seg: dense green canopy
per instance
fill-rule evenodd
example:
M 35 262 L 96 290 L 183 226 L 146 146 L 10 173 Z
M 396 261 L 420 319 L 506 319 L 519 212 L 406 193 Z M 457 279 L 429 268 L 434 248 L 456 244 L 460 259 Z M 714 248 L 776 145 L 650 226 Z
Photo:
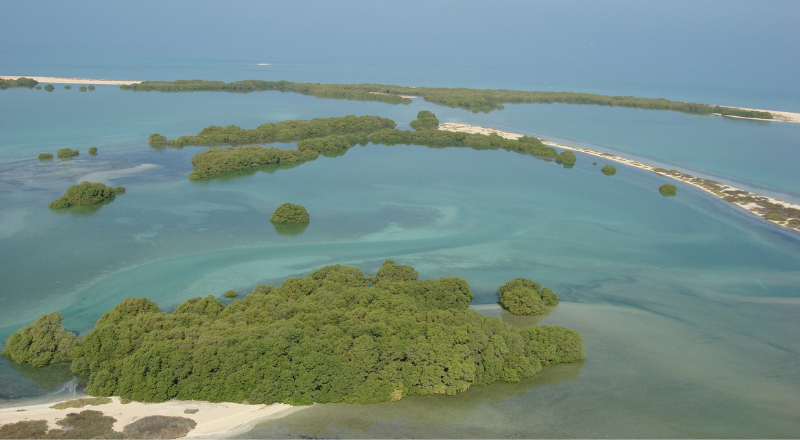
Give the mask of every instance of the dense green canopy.
M 510 281 L 498 289 L 499 297 L 499 303 L 511 313 L 517 315 L 538 315 L 544 313 L 544 306 L 554 306 L 558 305 L 558 299 L 556 294 L 546 287 L 542 288 L 540 283 L 524 278 L 519 278 Z
M 38 81 L 31 78 L 21 77 L 15 80 L 13 79 L 5 80 L 7 79 L 0 79 L 0 90 L 4 90 L 10 88 L 23 87 L 32 88 L 38 84 Z
M 98 204 L 114 198 L 116 194 L 121 194 L 125 192 L 125 188 L 120 186 L 115 188 L 109 187 L 101 183 L 82 182 L 81 184 L 70 186 L 63 196 L 50 203 L 49 207 L 53 209 L 66 208 L 72 206 Z
M 59 149 L 57 152 L 57 157 L 60 158 L 69 158 L 80 155 L 78 150 L 73 150 L 69 148 L 62 148 L 64 149 Z
M 158 402 L 171 399 L 267 403 L 357 402 L 366 403 L 400 399 L 405 395 L 452 394 L 500 380 L 513 382 L 537 373 L 542 365 L 583 359 L 581 335 L 567 328 L 536 326 L 518 330 L 493 317 L 487 317 L 468 308 L 473 296 L 465 280 L 453 277 L 418 281 L 415 269 L 387 261 L 374 277 L 366 277 L 360 269 L 344 266 L 326 266 L 305 277 L 288 279 L 278 287 L 259 285 L 253 293 L 226 306 L 212 296 L 189 299 L 170 313 L 161 312 L 156 304 L 144 298 L 128 298 L 104 315 L 75 351 L 73 372 L 89 376 L 88 393 L 100 396 L 117 395 L 139 401 Z
M 305 207 L 289 203 L 284 203 L 277 208 L 271 216 L 270 221 L 274 223 L 309 223 L 309 215 Z
M 163 81 L 145 81 L 141 83 L 119 86 L 122 90 L 177 92 L 208 91 L 247 92 L 271 90 L 285 92 L 291 92 L 315 96 L 319 98 L 377 101 L 395 104 L 411 104 L 411 99 L 402 96 L 421 96 L 425 101 L 444 106 L 468 110 L 476 113 L 502 109 L 506 103 L 555 103 L 614 106 L 654 110 L 668 110 L 694 114 L 718 114 L 765 119 L 774 118 L 769 112 L 686 102 L 672 101 L 666 99 L 640 98 L 629 96 L 612 96 L 582 93 L 457 88 L 415 87 L 375 84 L 325 84 L 282 81 L 246 80 L 227 83 L 220 81 L 188 80 L 178 80 L 173 82 Z
M 610 176 L 616 174 L 616 169 L 613 165 L 607 164 L 601 168 L 601 172 L 605 175 Z
M 423 110 L 418 112 L 417 119 L 413 120 L 409 124 L 414 130 L 431 129 L 435 129 L 439 126 L 439 121 L 435 114 L 427 110 Z
M 71 360 L 70 350 L 79 343 L 78 337 L 61 326 L 64 318 L 60 313 L 55 312 L 50 314 L 42 315 L 32 324 L 17 331 L 7 339 L 5 348 L 0 354 L 11 357 L 13 361 L 22 364 L 27 363 L 39 368 L 47 365 Z
M 675 196 L 677 192 L 677 190 L 676 186 L 669 184 L 665 184 L 661 186 L 660 185 L 659 192 L 664 196 Z

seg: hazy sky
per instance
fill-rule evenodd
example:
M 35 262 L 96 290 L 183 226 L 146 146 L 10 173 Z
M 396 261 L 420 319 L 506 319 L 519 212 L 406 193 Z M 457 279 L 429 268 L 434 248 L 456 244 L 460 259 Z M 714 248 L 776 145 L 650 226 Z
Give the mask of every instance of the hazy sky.
M 359 0 L 334 2 L 312 1 L 158 1 L 146 0 L 123 2 L 100 0 L 71 2 L 59 1 L 4 1 L 0 18 L 0 59 L 23 56 L 41 60 L 66 56 L 114 56 L 168 58 L 248 59 L 269 62 L 326 62 L 460 66 L 487 66 L 539 68 L 548 64 L 590 71 L 615 71 L 676 73 L 689 67 L 713 76 L 732 69 L 761 76 L 765 70 L 782 73 L 787 81 L 800 77 L 800 1 L 507 1 L 388 1 Z

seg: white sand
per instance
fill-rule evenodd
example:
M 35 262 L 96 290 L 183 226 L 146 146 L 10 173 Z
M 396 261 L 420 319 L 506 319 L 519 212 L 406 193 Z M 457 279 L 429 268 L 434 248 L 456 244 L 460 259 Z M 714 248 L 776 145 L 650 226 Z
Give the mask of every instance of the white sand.
M 773 118 L 772 120 L 768 120 L 756 118 L 752 118 L 742 117 L 736 116 L 726 115 L 726 117 L 730 117 L 755 120 L 768 121 L 791 122 L 796 123 L 800 123 L 800 113 L 768 110 L 725 106 L 727 107 L 745 110 L 749 110 L 760 111 L 768 112 L 772 114 Z
M 110 181 L 121 177 L 126 177 L 150 170 L 161 168 L 161 165 L 153 164 L 142 164 L 135 167 L 90 173 L 77 179 L 76 182 L 79 183 L 86 181 L 91 182 L 109 184 Z
M 800 209 L 800 205 L 794 204 L 737 188 L 727 185 L 722 185 L 721 191 L 713 191 L 700 185 L 695 177 L 675 176 L 656 171 L 656 167 L 629 159 L 589 149 L 560 144 L 542 139 L 543 144 L 550 146 L 575 151 L 631 166 L 637 168 L 653 172 L 662 176 L 677 180 L 702 190 L 719 198 L 723 199 L 735 192 L 743 192 L 747 196 L 762 200 L 788 208 Z M 484 127 L 455 123 L 439 124 L 439 130 L 483 134 L 488 135 L 493 133 L 508 139 L 519 139 L 522 135 Z M 768 220 L 753 210 L 762 208 L 756 204 L 734 202 L 733 204 L 776 225 L 792 230 L 798 230 L 788 226 L 788 220 L 783 222 Z
M 99 79 L 70 78 L 58 77 L 50 77 L 26 76 L 25 77 L 33 79 L 41 83 L 64 84 L 104 85 L 128 85 L 141 83 L 142 81 L 119 80 Z M 10 80 L 11 79 L 15 80 L 23 76 L 0 76 L 0 79 Z
M 84 407 L 59 410 L 50 408 L 54 403 L 0 409 L 0 425 L 19 422 L 25 420 L 46 420 L 50 429 L 60 428 L 55 422 L 64 418 L 70 413 L 78 413 L 84 410 L 102 411 L 104 415 L 113 417 L 117 420 L 113 427 L 114 431 L 121 431 L 127 425 L 144 417 L 158 415 L 184 417 L 194 420 L 198 425 L 185 437 L 191 438 L 228 437 L 247 432 L 258 422 L 262 420 L 282 417 L 308 407 L 298 407 L 284 404 L 262 405 L 249 405 L 229 403 L 215 403 L 192 401 L 172 401 L 161 403 L 144 403 L 132 402 L 122 405 L 118 397 L 112 397 L 112 403 L 95 406 L 88 405 Z M 199 409 L 196 414 L 184 414 L 185 409 Z

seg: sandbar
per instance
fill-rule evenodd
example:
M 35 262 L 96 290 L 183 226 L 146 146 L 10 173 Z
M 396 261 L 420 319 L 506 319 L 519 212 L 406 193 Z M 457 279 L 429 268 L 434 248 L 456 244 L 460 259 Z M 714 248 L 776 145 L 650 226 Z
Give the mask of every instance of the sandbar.
M 140 83 L 143 81 L 123 80 L 99 79 L 71 78 L 57 77 L 25 76 L 24 77 L 33 79 L 41 83 L 64 84 L 74 84 L 97 85 L 127 85 Z M 15 76 L 0 76 L 0 79 L 9 80 L 14 80 L 24 76 Z
M 213 403 L 197 401 L 180 401 L 174 400 L 161 403 L 149 403 L 131 402 L 123 405 L 118 397 L 112 397 L 112 402 L 95 406 L 86 406 L 81 408 L 51 409 L 55 402 L 25 406 L 4 408 L 0 409 L 0 426 L 25 420 L 46 420 L 50 429 L 58 429 L 57 421 L 64 418 L 70 413 L 78 413 L 84 410 L 101 411 L 104 415 L 114 417 L 116 421 L 113 426 L 114 431 L 121 431 L 127 425 L 142 418 L 154 415 L 184 417 L 194 420 L 197 424 L 195 428 L 187 434 L 186 438 L 200 438 L 229 437 L 249 431 L 257 422 L 267 419 L 280 418 L 306 407 L 283 404 L 261 405 L 251 405 L 231 403 Z M 196 413 L 190 414 L 184 413 L 188 409 L 198 409 Z
M 793 226 L 790 221 L 796 219 L 800 222 L 800 217 L 789 217 L 783 221 L 773 220 L 766 218 L 768 210 L 764 205 L 777 205 L 785 209 L 800 210 L 800 205 L 794 204 L 737 188 L 707 179 L 699 178 L 674 170 L 667 170 L 630 159 L 594 150 L 567 145 L 541 139 L 544 144 L 554 147 L 583 153 L 655 173 L 662 176 L 679 181 L 697 188 L 735 205 L 773 224 L 795 231 L 800 233 L 800 226 Z M 524 135 L 484 127 L 457 123 L 439 124 L 439 130 L 483 134 L 487 135 L 496 134 L 507 139 L 518 139 Z

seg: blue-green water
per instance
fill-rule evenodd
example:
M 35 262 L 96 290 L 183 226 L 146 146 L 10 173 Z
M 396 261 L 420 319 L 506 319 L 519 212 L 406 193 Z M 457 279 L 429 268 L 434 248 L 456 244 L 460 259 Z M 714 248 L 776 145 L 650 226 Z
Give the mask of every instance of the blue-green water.
M 618 153 L 799 201 L 800 124 L 768 123 L 628 109 L 558 105 L 510 105 L 503 111 L 481 114 L 433 106 L 418 100 L 407 106 L 331 100 L 273 92 L 242 94 L 197 93 L 185 94 L 133 93 L 102 85 L 93 92 L 5 90 L 0 95 L 0 339 L 43 313 L 61 311 L 68 329 L 86 333 L 99 316 L 127 296 L 147 296 L 167 309 L 190 297 L 251 289 L 258 283 L 275 284 L 327 264 L 350 264 L 372 273 L 387 258 L 416 267 L 423 278 L 457 275 L 468 280 L 480 306 L 496 302 L 496 287 L 515 277 L 530 277 L 554 289 L 564 303 L 540 322 L 568 326 L 583 333 L 587 357 L 584 363 L 547 369 L 538 377 L 516 384 L 498 384 L 450 397 L 436 396 L 368 406 L 322 405 L 258 426 L 250 437 L 328 436 L 360 437 L 796 437 L 800 431 L 800 356 L 800 237 L 691 187 L 678 185 L 678 197 L 662 198 L 656 190 L 665 180 L 653 174 L 619 165 L 615 177 L 602 176 L 593 159 L 579 154 L 575 168 L 502 151 L 369 145 L 293 168 L 201 182 L 189 182 L 190 158 L 203 148 L 152 150 L 146 139 L 154 131 L 170 137 L 193 133 L 210 124 L 248 127 L 287 119 L 372 114 L 393 118 L 402 129 L 422 108 L 434 111 L 441 120 L 484 125 Z M 69 186 L 85 179 L 126 186 L 127 193 L 94 211 L 53 212 L 46 206 Z M 6 403 L 48 393 L 60 388 L 0 359 L 0 395 Z M 309 228 L 296 236 L 278 234 L 268 220 L 273 209 L 285 201 L 304 204 L 313 216 Z M 36 153 L 76 147 L 82 154 L 73 160 L 37 161 Z M 305 71 L 291 80 L 320 77 L 321 66 L 286 68 L 289 72 Z M 726 95 L 718 88 L 699 93 L 735 99 L 758 89 Z M 233 67 L 221 61 L 219 69 L 232 76 Z M 406 72 L 386 69 L 391 81 Z M 90 145 L 100 148 L 97 157 L 85 153 Z M 439 85 L 448 79 L 428 72 Z M 670 88 L 649 87 L 651 95 Z M 787 103 L 785 97 L 761 105 Z M 237 79 L 250 77 L 250 66 Z M 93 76 L 85 70 L 67 74 Z

